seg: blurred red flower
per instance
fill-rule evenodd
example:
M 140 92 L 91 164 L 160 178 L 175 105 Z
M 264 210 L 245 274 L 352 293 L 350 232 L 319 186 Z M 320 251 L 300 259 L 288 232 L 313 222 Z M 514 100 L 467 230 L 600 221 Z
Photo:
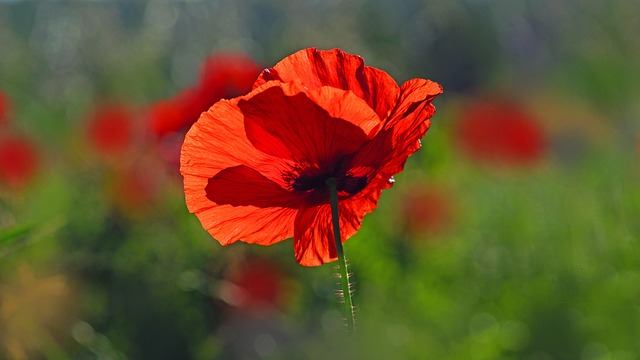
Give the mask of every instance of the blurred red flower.
M 184 90 L 172 98 L 160 101 L 153 105 L 148 114 L 150 131 L 158 137 L 163 137 L 175 132 L 185 133 L 191 125 L 197 121 L 201 114 L 219 100 L 231 98 L 247 93 L 251 88 L 260 71 L 260 67 L 249 57 L 238 54 L 216 54 L 205 60 L 200 72 L 200 78 L 197 84 Z
M 105 104 L 96 108 L 90 117 L 87 127 L 87 136 L 95 151 L 101 155 L 106 156 L 115 156 L 123 154 L 131 144 L 133 132 L 134 115 L 132 110 L 127 106 L 120 104 Z
M 197 89 L 193 88 L 187 88 L 174 97 L 158 101 L 151 105 L 147 113 L 149 130 L 157 137 L 161 138 L 174 133 L 184 133 L 197 119 L 202 112 L 207 110 L 210 105 L 206 106 L 201 104 L 200 95 Z
M 243 95 L 250 91 L 262 68 L 256 64 L 254 60 L 242 54 L 224 53 L 226 54 L 217 54 L 206 59 L 201 69 L 199 82 L 197 85 L 198 93 L 202 95 L 198 98 L 202 102 L 198 113 L 196 113 L 193 122 L 197 120 L 203 111 L 205 111 L 216 102 L 222 99 L 228 99 Z
M 8 119 L 10 111 L 10 100 L 6 94 L 4 92 L 0 91 L 0 126 L 2 126 L 8 123 Z
M 383 71 L 364 65 L 363 59 L 336 49 L 328 51 L 304 49 L 286 58 L 272 68 L 263 71 L 249 94 L 229 100 L 220 101 L 203 114 L 187 135 L 182 148 L 181 163 L 187 207 L 198 216 L 204 228 L 223 245 L 238 241 L 268 245 L 293 236 L 296 260 L 302 265 L 313 266 L 335 260 L 337 256 L 332 231 L 330 206 L 326 180 L 332 177 L 336 179 L 339 199 L 340 223 L 343 241 L 353 235 L 361 225 L 363 216 L 375 208 L 382 190 L 392 185 L 392 176 L 401 171 L 408 156 L 419 148 L 419 140 L 426 132 L 435 109 L 431 102 L 443 90 L 438 84 L 429 80 L 411 79 L 399 87 L 393 79 Z
M 149 120 L 149 128 L 152 133 L 161 136 L 176 131 L 182 127 L 184 123 L 184 110 L 181 102 L 174 99 L 166 99 L 164 100 L 160 100 L 151 105 L 147 111 L 147 116 Z
M 12 188 L 19 188 L 25 186 L 35 175 L 38 168 L 38 158 L 36 150 L 32 143 L 23 137 L 15 136 L 5 136 L 0 139 L 0 183 L 4 184 Z
M 546 146 L 544 133 L 540 125 L 528 111 L 517 103 L 501 99 L 473 100 L 464 108 L 456 128 L 455 133 L 458 146 L 465 155 L 474 161 L 504 165 L 528 165 L 533 164 L 542 159 Z

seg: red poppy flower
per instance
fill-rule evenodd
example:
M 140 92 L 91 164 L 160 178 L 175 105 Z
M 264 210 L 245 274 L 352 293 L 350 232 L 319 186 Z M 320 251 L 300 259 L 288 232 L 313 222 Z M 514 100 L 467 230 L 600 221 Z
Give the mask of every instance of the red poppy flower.
M 32 144 L 27 140 L 21 137 L 12 136 L 8 137 L 4 137 L 0 139 L 0 182 L 12 188 L 19 188 L 27 184 L 34 176 L 38 167 L 38 159 L 36 151 Z
M 87 136 L 95 151 L 102 155 L 111 156 L 122 154 L 130 144 L 132 139 L 134 115 L 128 107 L 118 104 L 110 104 L 98 107 L 90 117 L 87 129 Z
M 8 97 L 1 90 L 0 93 L 0 126 L 5 125 L 8 121 L 9 114 L 10 110 L 10 101 Z
M 509 165 L 529 165 L 541 160 L 545 150 L 545 141 L 542 129 L 533 116 L 516 103 L 505 100 L 490 99 L 485 101 L 476 101 L 471 103 L 464 109 L 456 130 L 456 138 L 461 151 L 471 159 L 476 161 Z
M 392 176 L 401 171 L 408 156 L 419 148 L 419 140 L 426 132 L 435 109 L 431 102 L 442 90 L 438 84 L 428 80 L 418 79 L 409 80 L 400 87 L 383 71 L 364 65 L 362 58 L 338 50 L 324 51 L 304 49 L 286 58 L 272 68 L 263 71 L 249 94 L 214 104 L 187 133 L 181 152 L 181 171 L 184 177 L 186 203 L 190 211 L 196 214 L 206 230 L 223 245 L 238 241 L 268 245 L 293 236 L 296 259 L 302 265 L 312 266 L 335 260 L 337 256 L 332 231 L 329 195 L 325 181 L 332 177 L 336 179 L 339 200 L 340 226 L 343 241 L 353 235 L 361 225 L 363 216 L 375 208 L 382 190 L 392 185 Z

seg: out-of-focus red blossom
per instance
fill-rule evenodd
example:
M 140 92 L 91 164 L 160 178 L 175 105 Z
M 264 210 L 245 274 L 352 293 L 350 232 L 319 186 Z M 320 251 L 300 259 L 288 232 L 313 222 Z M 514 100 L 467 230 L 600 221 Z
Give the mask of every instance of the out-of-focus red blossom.
M 133 110 L 127 106 L 122 104 L 105 104 L 96 108 L 90 117 L 87 127 L 87 136 L 90 143 L 98 154 L 105 156 L 114 156 L 123 155 L 132 143 L 133 127 L 135 116 Z
M 198 87 L 201 93 L 205 95 L 203 99 L 205 102 L 205 110 L 221 99 L 230 99 L 247 93 L 252 87 L 262 68 L 256 64 L 254 60 L 244 55 L 227 53 L 212 56 L 206 59 L 202 67 Z
M 254 258 L 233 268 L 228 275 L 227 280 L 233 287 L 227 286 L 221 289 L 221 297 L 237 307 L 252 310 L 256 310 L 271 309 L 280 306 L 285 299 L 286 293 L 286 279 L 281 269 L 272 262 L 261 258 Z
M 12 188 L 20 188 L 28 184 L 35 177 L 38 167 L 38 157 L 36 149 L 32 143 L 25 138 L 18 136 L 4 136 L 0 138 L 0 183 Z
M 120 209 L 127 213 L 137 213 L 149 209 L 153 204 L 156 197 L 157 185 L 153 173 L 147 169 L 136 166 L 128 166 L 117 169 L 110 184 L 110 188 L 115 205 Z
M 436 188 L 429 186 L 414 186 L 402 197 L 401 211 L 402 221 L 405 230 L 409 235 L 414 236 L 425 234 L 436 234 L 446 229 L 452 221 L 453 211 L 453 206 L 451 198 L 444 189 Z
M 147 113 L 148 125 L 151 132 L 157 140 L 154 146 L 158 154 L 163 161 L 174 169 L 179 169 L 179 156 L 181 144 L 184 136 L 180 131 L 184 128 L 186 118 L 185 114 L 190 114 L 189 105 L 193 102 L 186 99 L 192 91 L 185 91 L 177 97 L 156 102 L 148 109 Z
M 168 99 L 160 100 L 150 106 L 147 114 L 149 129 L 152 133 L 158 137 L 162 137 L 175 132 L 180 132 L 186 127 L 191 125 L 195 120 L 192 121 L 193 117 L 197 118 L 201 112 L 207 109 L 201 109 L 198 113 L 197 106 L 198 101 L 194 98 L 198 96 L 195 89 L 186 89 L 176 96 Z
M 191 125 L 196 122 L 200 115 L 216 102 L 222 99 L 232 98 L 245 93 L 250 90 L 261 69 L 251 58 L 240 54 L 215 54 L 205 60 L 200 71 L 200 77 L 197 83 L 193 86 L 185 89 L 173 98 L 162 100 L 151 106 L 148 117 L 150 131 L 158 137 L 163 137 L 175 132 L 185 133 Z
M 4 92 L 0 91 L 0 128 L 8 123 L 8 121 L 10 110 L 10 105 L 11 107 L 10 101 L 8 97 Z
M 392 185 L 391 177 L 403 169 L 406 159 L 420 147 L 419 140 L 426 132 L 436 108 L 430 102 L 443 91 L 441 86 L 429 80 L 412 79 L 399 86 L 388 74 L 378 69 L 365 66 L 362 58 L 339 50 L 321 51 L 312 48 L 299 51 L 261 73 L 249 94 L 229 100 L 219 101 L 203 114 L 187 134 L 182 148 L 181 164 L 187 208 L 198 216 L 204 228 L 224 246 L 237 241 L 269 245 L 293 236 L 296 259 L 301 265 L 314 266 L 337 259 L 326 180 L 336 178 L 338 195 L 341 233 L 344 242 L 360 228 L 364 215 L 374 210 L 382 190 Z
M 475 161 L 503 165 L 530 165 L 534 164 L 542 159 L 546 150 L 546 141 L 544 131 L 533 115 L 528 112 L 524 107 L 515 102 L 503 99 L 472 100 L 463 109 L 455 130 L 455 138 L 460 149 L 466 156 Z

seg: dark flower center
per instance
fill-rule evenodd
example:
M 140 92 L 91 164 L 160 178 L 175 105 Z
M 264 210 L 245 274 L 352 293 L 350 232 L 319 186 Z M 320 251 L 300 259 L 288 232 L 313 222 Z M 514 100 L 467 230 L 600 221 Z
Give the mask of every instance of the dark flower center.
M 336 187 L 338 192 L 348 196 L 354 195 L 363 189 L 368 183 L 366 176 L 353 176 L 345 173 L 341 174 L 326 173 L 319 175 L 301 175 L 296 178 L 291 185 L 293 190 L 303 192 L 314 190 L 322 190 L 327 188 L 326 181 L 333 176 L 336 180 Z
M 329 195 L 327 180 L 331 178 L 335 178 L 337 194 L 339 198 L 348 198 L 358 193 L 368 185 L 370 179 L 365 175 L 357 175 L 353 173 L 349 167 L 350 156 L 341 157 L 332 167 L 326 167 L 322 168 L 302 166 L 287 176 L 291 188 L 294 192 L 305 193 L 309 202 L 316 204 L 328 203 Z

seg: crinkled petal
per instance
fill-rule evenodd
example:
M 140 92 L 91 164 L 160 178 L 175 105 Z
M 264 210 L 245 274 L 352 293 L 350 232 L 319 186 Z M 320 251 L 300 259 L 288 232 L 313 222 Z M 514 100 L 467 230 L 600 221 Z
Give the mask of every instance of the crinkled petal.
M 297 210 L 289 208 L 276 207 L 262 208 L 251 206 L 241 206 L 221 205 L 205 209 L 196 213 L 204 228 L 218 241 L 223 245 L 227 245 L 236 241 L 264 245 L 269 245 L 292 237 Z
M 225 169 L 219 172 L 213 177 L 209 179 L 205 189 L 207 198 L 218 205 L 245 206 L 253 206 L 261 208 L 275 207 L 279 207 L 296 209 L 304 205 L 304 194 L 299 194 L 288 191 L 255 170 L 243 165 L 237 166 Z
M 245 166 L 254 170 L 283 188 L 288 186 L 281 177 L 281 173 L 290 167 L 280 159 L 268 155 L 256 149 L 251 144 L 245 135 L 243 118 L 233 101 L 222 101 L 217 103 L 195 123 L 186 136 L 182 147 L 181 158 L 181 172 L 184 177 L 184 188 L 186 205 L 190 212 L 198 215 L 204 226 L 209 231 L 219 240 L 228 242 L 237 231 L 228 223 L 234 218 L 230 215 L 235 214 L 240 218 L 247 217 L 249 213 L 260 216 L 256 208 L 247 208 L 235 210 L 231 213 L 218 205 L 207 196 L 207 188 L 210 180 L 223 170 L 239 166 Z M 221 218 L 214 221 L 211 214 L 221 214 Z M 214 225 L 216 221 L 224 221 L 223 225 Z
M 426 103 L 430 104 L 433 99 L 443 91 L 442 86 L 437 83 L 429 80 L 415 78 L 407 81 L 401 86 L 399 98 L 385 124 L 384 128 L 388 129 L 394 126 L 401 121 L 422 121 L 431 117 L 435 111 L 434 106 L 429 106 L 422 108 Z
M 181 151 L 181 172 L 185 179 L 185 187 L 189 181 L 188 178 L 194 176 L 209 179 L 223 169 L 239 165 L 244 165 L 258 170 L 262 174 L 284 186 L 288 185 L 281 180 L 281 173 L 292 165 L 281 159 L 271 156 L 255 148 L 247 138 L 244 126 L 244 118 L 237 106 L 235 100 L 230 101 L 224 100 L 213 105 L 207 112 L 203 113 L 199 120 L 192 126 L 185 138 Z M 204 192 L 204 186 L 200 189 Z
M 299 79 L 308 89 L 315 89 L 323 86 L 327 86 L 352 91 L 355 95 L 364 100 L 378 115 L 382 119 L 386 118 L 396 102 L 400 92 L 397 83 L 384 71 L 364 65 L 364 61 L 360 56 L 348 54 L 338 49 L 328 50 L 318 50 L 314 48 L 308 48 L 297 52 L 287 57 L 271 68 L 263 71 L 254 85 L 254 89 L 262 85 L 268 81 L 275 80 L 283 82 L 290 82 Z
M 255 149 L 244 134 L 244 120 L 242 114 L 232 101 L 223 101 L 217 103 L 206 112 L 202 114 L 201 118 L 194 124 L 185 137 L 181 152 L 181 171 L 183 175 L 195 175 L 209 178 L 222 169 L 242 164 L 246 165 L 254 163 L 256 158 L 264 158 L 265 156 Z
M 329 204 L 320 205 L 301 209 L 295 219 L 294 242 L 294 250 L 297 262 L 305 266 L 318 266 L 336 260 L 337 256 L 333 231 L 331 208 Z M 341 237 L 344 242 L 356 233 L 361 226 L 364 216 L 375 209 L 381 192 L 385 188 L 390 187 L 391 183 L 378 177 L 368 187 L 357 195 L 339 202 L 339 210 Z
M 420 79 L 413 79 L 403 84 L 401 96 L 392 114 L 382 130 L 376 135 L 374 139 L 363 146 L 354 156 L 351 162 L 352 172 L 361 176 L 366 174 L 370 179 L 379 174 L 384 178 L 388 179 L 402 170 L 408 157 L 420 147 L 420 140 L 426 133 L 430 125 L 430 117 L 435 113 L 435 108 L 430 101 L 442 91 L 441 87 L 432 81 Z
M 294 250 L 296 261 L 302 265 L 307 266 L 318 266 L 324 263 L 334 261 L 337 257 L 331 219 L 331 210 L 330 205 L 325 204 L 302 209 L 299 211 L 295 219 L 294 238 Z
M 315 164 L 322 167 L 332 163 L 345 154 L 353 153 L 369 139 L 369 134 L 377 132 L 381 124 L 380 119 L 366 103 L 350 92 L 330 87 L 326 87 L 305 91 L 301 84 L 294 82 L 285 84 L 276 82 L 271 82 L 253 92 L 239 101 L 238 105 L 244 116 L 244 125 L 247 137 L 256 148 L 267 154 L 299 163 Z

